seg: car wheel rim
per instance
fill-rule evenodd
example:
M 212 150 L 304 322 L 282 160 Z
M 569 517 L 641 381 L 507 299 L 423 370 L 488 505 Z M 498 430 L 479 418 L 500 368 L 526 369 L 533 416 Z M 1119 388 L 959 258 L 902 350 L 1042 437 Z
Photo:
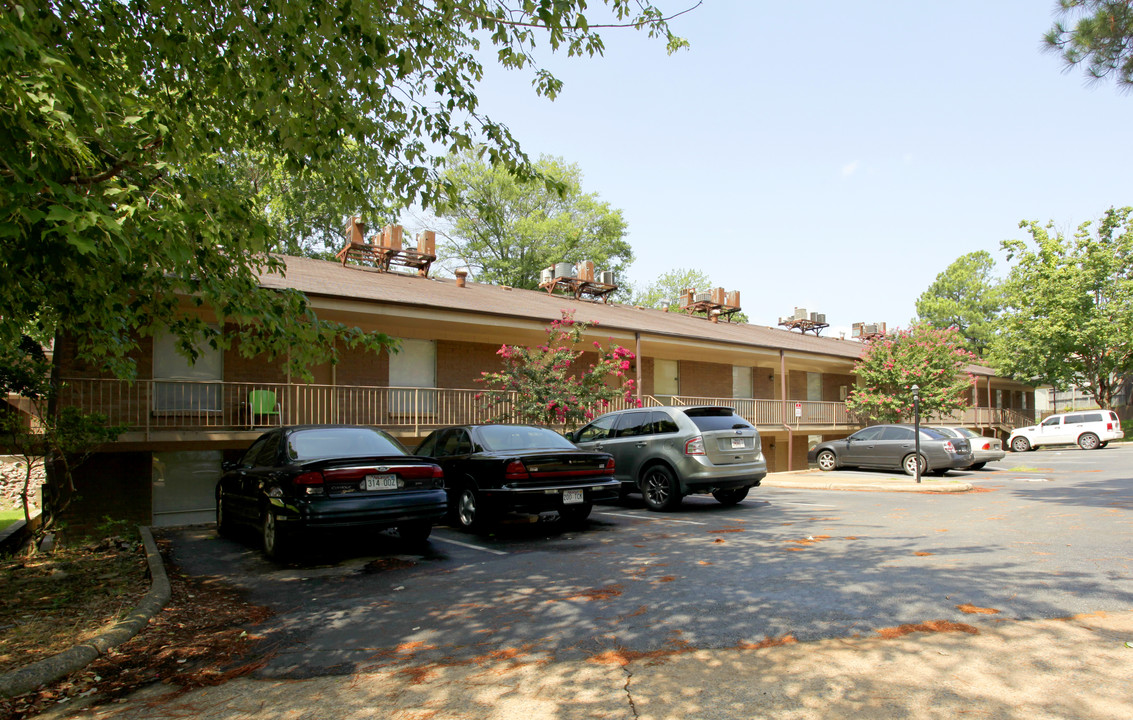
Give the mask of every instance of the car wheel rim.
M 906 461 L 906 470 L 907 474 L 911 475 L 915 475 L 917 472 L 917 460 L 914 456 L 910 456 Z
M 818 458 L 818 464 L 821 470 L 832 470 L 834 467 L 834 456 L 828 453 L 821 453 Z
M 1027 444 L 1025 440 L 1020 438 L 1013 441 L 1013 447 L 1016 452 L 1024 452 L 1027 448 Z
M 458 513 L 461 524 L 466 527 L 472 525 L 475 520 L 476 514 L 476 503 L 474 495 L 469 490 L 462 493 L 459 503 L 459 508 Z
M 646 484 L 646 494 L 650 501 L 657 505 L 663 504 L 667 499 L 669 493 L 667 479 L 659 473 L 653 473 L 648 478 Z
M 1081 445 L 1084 449 L 1094 449 L 1097 445 L 1097 439 L 1091 435 L 1087 435 L 1082 438 Z
M 264 547 L 268 554 L 274 552 L 276 541 L 276 520 L 274 514 L 269 512 L 265 517 L 264 526 Z

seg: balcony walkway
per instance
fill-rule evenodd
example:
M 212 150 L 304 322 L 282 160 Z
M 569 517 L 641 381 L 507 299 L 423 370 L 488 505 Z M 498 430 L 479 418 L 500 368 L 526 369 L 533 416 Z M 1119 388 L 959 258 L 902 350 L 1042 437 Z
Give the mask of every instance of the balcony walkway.
M 109 424 L 126 428 L 120 442 L 240 440 L 274 425 L 342 423 L 379 426 L 403 437 L 419 437 L 436 428 L 451 425 L 494 422 L 523 422 L 510 410 L 517 395 L 476 389 L 276 384 L 198 381 L 70 379 L 64 381 L 58 407 L 74 406 L 85 412 L 106 414 Z M 862 425 L 842 402 L 676 396 L 644 396 L 642 405 L 724 405 L 733 407 L 763 433 L 784 432 L 815 434 L 849 433 Z M 1024 411 L 992 408 L 968 408 L 961 414 L 934 423 L 960 424 L 975 428 L 1007 428 L 1034 422 Z M 622 401 L 595 409 L 595 415 L 632 406 L 630 402 Z

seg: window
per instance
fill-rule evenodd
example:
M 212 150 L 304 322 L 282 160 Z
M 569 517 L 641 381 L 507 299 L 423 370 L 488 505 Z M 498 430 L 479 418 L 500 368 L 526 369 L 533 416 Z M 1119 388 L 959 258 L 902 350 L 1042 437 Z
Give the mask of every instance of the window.
M 154 336 L 153 345 L 154 410 L 174 412 L 217 412 L 221 410 L 223 370 L 223 352 L 205 343 L 196 345 L 197 358 L 194 362 L 178 351 L 176 337 L 168 333 L 160 333 Z
M 708 432 L 720 430 L 741 429 L 753 428 L 743 417 L 738 415 L 730 408 L 698 408 L 685 411 L 686 415 L 692 420 L 699 430 Z
M 602 440 L 607 439 L 618 417 L 617 415 L 608 415 L 597 420 L 583 428 L 578 437 L 578 442 L 584 442 Z
M 431 414 L 435 413 L 436 400 L 435 396 L 436 378 L 436 346 L 435 341 L 411 339 L 400 339 L 400 347 L 398 352 L 390 354 L 389 373 L 389 388 L 421 388 L 417 390 L 393 390 L 390 394 L 390 412 L 396 415 L 411 415 L 415 413 Z
M 899 441 L 912 440 L 914 437 L 914 432 L 911 428 L 891 426 L 884 429 L 878 440 L 887 441 Z
M 732 398 L 753 398 L 753 371 L 751 367 L 732 366 Z
M 808 372 L 806 374 L 807 391 L 807 401 L 822 401 L 823 397 L 822 390 L 822 373 Z
M 437 455 L 444 456 L 464 455 L 472 452 L 472 443 L 466 431 L 462 429 L 451 429 L 446 431 L 443 439 L 438 444 Z
M 679 429 L 675 421 L 664 411 L 653 411 L 651 418 L 653 433 L 657 434 L 676 433 Z
M 649 434 L 651 422 L 651 412 L 634 412 L 621 415 L 615 437 L 629 437 Z
M 1050 427 L 1059 425 L 1061 420 L 1061 416 L 1051 416 L 1042 422 L 1042 426 L 1046 427 Z
M 851 435 L 849 439 L 855 441 L 871 441 L 876 440 L 884 428 L 875 426 L 863 429 Z

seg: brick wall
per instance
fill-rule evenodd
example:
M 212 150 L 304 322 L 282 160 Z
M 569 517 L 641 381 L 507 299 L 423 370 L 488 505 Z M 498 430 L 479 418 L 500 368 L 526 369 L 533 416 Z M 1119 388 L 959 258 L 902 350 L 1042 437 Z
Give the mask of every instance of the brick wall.
M 855 386 L 855 380 L 853 376 L 846 374 L 823 373 L 822 378 L 822 397 L 823 401 L 832 402 L 838 402 L 842 401 L 841 392 L 841 387 L 847 387 L 847 394 L 852 391 Z
M 756 367 L 752 369 L 753 371 L 753 397 L 759 399 L 774 399 L 779 391 L 778 376 L 773 368 Z
M 336 384 L 347 386 L 355 385 L 360 386 L 384 386 L 388 384 L 389 372 L 389 353 L 385 351 L 377 353 L 360 348 L 348 348 L 341 352 L 339 362 L 335 369 Z
M 697 397 L 707 397 L 730 398 L 732 394 L 732 366 L 728 364 L 683 360 L 679 362 L 680 384 L 681 395 Z
M 481 372 L 493 372 L 504 368 L 501 359 L 497 354 L 500 344 L 445 341 L 437 341 L 437 386 L 445 388 L 482 388 L 482 383 L 475 382 L 481 377 Z

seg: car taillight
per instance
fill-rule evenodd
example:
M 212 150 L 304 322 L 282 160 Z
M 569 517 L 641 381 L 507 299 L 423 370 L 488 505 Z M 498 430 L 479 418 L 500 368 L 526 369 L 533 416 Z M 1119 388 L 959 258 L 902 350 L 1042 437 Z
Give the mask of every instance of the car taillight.
M 512 461 L 505 467 L 504 480 L 520 480 L 529 479 L 530 475 L 522 462 L 518 461 Z
M 687 441 L 685 445 L 685 455 L 705 455 L 705 448 L 703 438 L 698 436 Z
M 1112 431 L 1113 429 L 1113 424 L 1112 422 L 1108 422 L 1107 425 L 1107 431 Z
M 948 453 L 953 454 L 957 453 L 953 445 L 950 441 L 944 441 L 944 450 Z
M 982 450 L 990 450 L 991 448 L 991 442 L 987 442 L 983 445 Z
M 433 482 L 432 484 L 434 488 L 444 488 L 444 476 L 443 469 L 438 465 L 432 465 L 432 478 Z
M 313 471 L 299 474 L 292 482 L 306 495 L 315 495 L 324 494 L 324 478 L 322 472 Z
M 610 457 L 607 461 L 605 466 L 605 470 L 606 470 L 608 474 L 613 475 L 615 470 L 615 461 L 613 457 Z

